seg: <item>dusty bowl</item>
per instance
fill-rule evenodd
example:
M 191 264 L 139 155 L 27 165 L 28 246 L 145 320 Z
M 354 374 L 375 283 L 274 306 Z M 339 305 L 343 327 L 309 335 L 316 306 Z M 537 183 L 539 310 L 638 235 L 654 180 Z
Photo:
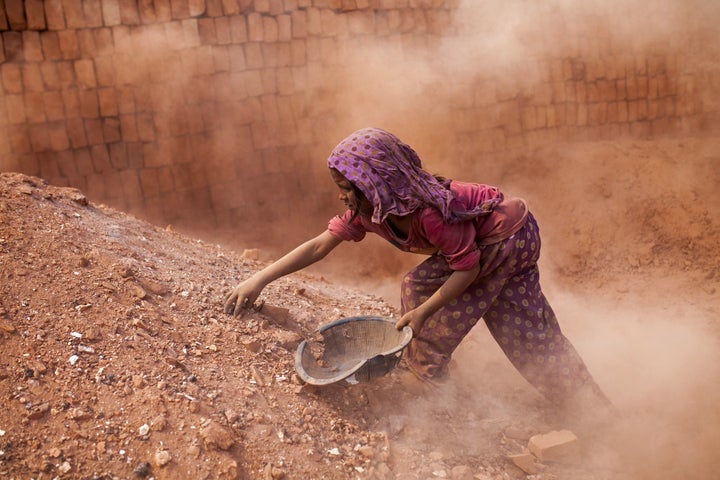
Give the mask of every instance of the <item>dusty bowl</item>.
M 323 351 L 321 357 L 317 360 L 306 340 L 298 346 L 295 356 L 295 364 L 297 372 L 301 379 L 307 383 L 315 385 L 325 385 L 344 380 L 354 383 L 360 381 L 364 381 L 384 375 L 394 368 L 400 360 L 403 350 L 412 338 L 412 329 L 406 325 L 401 332 L 395 328 L 395 320 L 373 316 L 358 316 L 341 319 L 323 326 L 318 330 L 323 338 Z

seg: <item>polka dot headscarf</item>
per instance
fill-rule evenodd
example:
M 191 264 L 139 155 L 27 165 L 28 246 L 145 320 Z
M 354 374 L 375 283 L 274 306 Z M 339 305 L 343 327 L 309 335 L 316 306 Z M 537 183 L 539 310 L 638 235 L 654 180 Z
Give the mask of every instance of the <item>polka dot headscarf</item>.
M 353 133 L 338 144 L 328 158 L 328 167 L 336 169 L 349 181 L 360 190 L 373 205 L 372 223 L 381 224 L 390 214 L 405 216 L 423 207 L 432 206 L 440 211 L 447 222 L 452 223 L 487 213 L 495 206 L 484 204 L 472 211 L 458 210 L 450 190 L 444 186 L 432 175 L 423 169 L 421 161 L 415 151 L 392 134 L 379 128 L 364 128 Z

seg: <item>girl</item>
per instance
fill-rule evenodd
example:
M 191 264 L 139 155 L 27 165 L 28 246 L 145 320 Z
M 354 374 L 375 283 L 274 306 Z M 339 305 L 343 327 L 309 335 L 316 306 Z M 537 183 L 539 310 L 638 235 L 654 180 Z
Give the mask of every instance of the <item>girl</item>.
M 390 133 L 376 128 L 366 128 L 355 132 L 341 142 L 328 157 L 329 173 L 340 190 L 339 197 L 349 209 L 342 215 L 331 219 L 325 232 L 306 242 L 234 288 L 225 301 L 225 312 L 237 315 L 244 309 L 252 306 L 265 286 L 280 277 L 319 261 L 343 241 L 361 241 L 367 232 L 378 234 L 403 251 L 428 254 L 429 258 L 406 275 L 402 283 L 401 315 L 396 327 L 410 326 L 415 334 L 406 352 L 407 367 L 423 380 L 435 380 L 445 375 L 453 350 L 481 318 L 510 361 L 529 382 L 550 400 L 560 403 L 588 387 L 598 396 L 604 399 L 575 349 L 561 331 L 552 309 L 541 291 L 537 261 L 541 250 L 538 226 L 523 200 L 506 196 L 498 189 L 487 185 L 447 180 L 424 171 L 416 152 Z

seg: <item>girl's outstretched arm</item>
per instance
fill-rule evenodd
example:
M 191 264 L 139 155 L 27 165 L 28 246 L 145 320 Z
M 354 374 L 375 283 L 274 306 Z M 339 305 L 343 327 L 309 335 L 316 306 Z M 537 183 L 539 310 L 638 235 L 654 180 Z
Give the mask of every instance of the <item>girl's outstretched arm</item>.
M 224 306 L 224 312 L 237 316 L 241 315 L 242 310 L 252 307 L 259 296 L 263 288 L 276 279 L 304 268 L 320 260 L 343 241 L 333 236 L 327 230 L 314 238 L 302 244 L 273 263 L 253 275 L 236 286 L 227 297 Z
M 467 288 L 475 279 L 480 271 L 480 264 L 472 269 L 465 271 L 457 271 L 453 272 L 443 285 L 424 302 L 416 308 L 405 313 L 396 324 L 397 329 L 402 329 L 405 325 L 409 325 L 412 329 L 415 336 L 419 333 L 425 321 L 434 313 L 444 306 L 451 300 L 464 292 Z

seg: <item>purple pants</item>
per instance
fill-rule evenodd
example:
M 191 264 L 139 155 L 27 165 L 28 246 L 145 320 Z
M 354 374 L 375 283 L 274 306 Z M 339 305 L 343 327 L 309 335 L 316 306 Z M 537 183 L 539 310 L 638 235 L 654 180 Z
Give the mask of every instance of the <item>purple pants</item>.
M 462 293 L 429 318 L 407 348 L 406 359 L 409 367 L 422 378 L 430 379 L 442 377 L 446 372 L 452 353 L 474 325 L 482 318 L 505 354 L 515 367 L 539 392 L 552 401 L 561 402 L 586 385 L 597 388 L 584 363 L 570 342 L 562 333 L 553 310 L 541 291 L 537 261 L 540 253 L 540 237 L 536 220 L 530 214 L 525 226 L 514 235 L 498 243 L 482 247 L 481 271 L 476 280 Z M 447 279 L 453 272 L 441 255 L 433 255 L 406 275 L 403 281 L 401 297 L 403 313 L 416 307 L 428 299 Z

